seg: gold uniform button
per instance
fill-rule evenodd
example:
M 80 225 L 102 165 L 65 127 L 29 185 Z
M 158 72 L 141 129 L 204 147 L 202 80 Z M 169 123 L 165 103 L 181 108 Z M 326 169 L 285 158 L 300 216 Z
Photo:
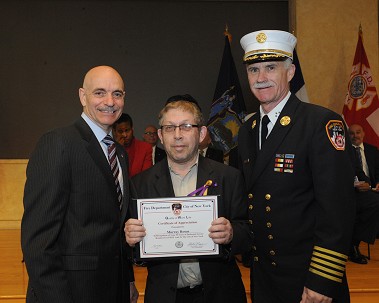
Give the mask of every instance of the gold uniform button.
M 249 210 L 252 210 L 253 209 L 253 205 L 249 205 Z
M 276 267 L 277 266 L 276 262 L 272 262 L 272 264 L 271 262 L 272 266 Z
M 253 224 L 252 220 L 249 220 L 249 224 L 252 225 Z
M 249 200 L 250 199 L 254 198 L 253 197 L 253 196 L 250 192 L 248 195 Z
M 270 194 L 266 194 L 265 197 L 266 200 L 270 200 L 271 199 L 271 195 Z
M 266 206 L 266 212 L 270 212 L 271 210 L 272 209 L 268 206 Z
M 267 228 L 271 228 L 272 226 L 273 225 L 269 222 L 266 223 Z
M 254 261 L 258 262 L 256 261 L 258 261 L 258 257 L 254 257 Z
M 252 249 L 256 251 L 257 250 L 256 246 L 251 247 L 254 248 Z
M 270 250 L 270 253 L 269 251 L 270 255 L 274 256 L 275 255 L 275 251 L 274 250 Z
M 273 236 L 272 235 L 268 235 L 268 239 L 271 240 L 273 240 Z

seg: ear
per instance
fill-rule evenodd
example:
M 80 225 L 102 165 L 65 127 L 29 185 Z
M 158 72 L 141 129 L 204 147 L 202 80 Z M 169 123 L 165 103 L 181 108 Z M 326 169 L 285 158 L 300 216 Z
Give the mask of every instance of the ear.
M 294 76 L 296 68 L 294 64 L 291 64 L 288 69 L 287 72 L 288 83 L 289 82 L 290 82 Z
M 204 139 L 207 133 L 207 128 L 206 126 L 202 126 L 200 129 L 200 138 L 199 142 L 202 142 Z
M 79 95 L 80 101 L 83 107 L 86 106 L 86 97 L 84 88 L 79 88 Z
M 158 135 L 159 138 L 162 145 L 163 145 L 162 132 L 163 131 L 159 128 L 157 131 Z

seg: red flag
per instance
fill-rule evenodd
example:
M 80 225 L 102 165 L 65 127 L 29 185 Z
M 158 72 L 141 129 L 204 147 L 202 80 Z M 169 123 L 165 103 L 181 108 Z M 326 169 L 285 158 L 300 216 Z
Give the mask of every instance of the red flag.
M 362 29 L 360 26 L 358 41 L 348 88 L 348 92 L 346 98 L 343 109 L 343 115 L 347 125 L 358 124 L 363 127 L 365 134 L 364 141 L 379 148 L 379 101 L 369 64 L 363 44 L 363 38 Z

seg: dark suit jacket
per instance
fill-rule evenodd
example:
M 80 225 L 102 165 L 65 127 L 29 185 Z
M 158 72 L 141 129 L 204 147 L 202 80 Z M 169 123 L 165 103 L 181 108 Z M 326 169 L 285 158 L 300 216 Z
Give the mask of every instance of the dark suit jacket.
M 199 260 L 205 293 L 205 302 L 214 303 L 246 302 L 246 296 L 239 269 L 233 255 L 248 249 L 250 245 L 250 235 L 247 222 L 247 207 L 246 202 L 243 198 L 245 192 L 241 173 L 237 170 L 203 157 L 199 157 L 199 163 L 197 181 L 197 187 L 203 186 L 208 179 L 217 182 L 217 186 L 208 188 L 208 195 L 220 195 L 219 206 L 219 217 L 225 217 L 231 221 L 234 235 L 231 247 L 227 246 L 222 247 L 223 258 L 204 258 Z M 160 260 L 155 262 L 148 262 L 148 274 L 145 293 L 145 303 L 161 302 L 168 303 L 175 303 L 179 266 L 179 261 Z M 164 159 L 148 170 L 132 178 L 133 195 L 140 198 L 175 197 L 168 166 L 167 159 Z
M 207 149 L 205 156 L 205 157 L 221 163 L 224 163 L 224 156 L 223 151 L 213 148 L 210 145 Z
M 372 187 L 375 187 L 378 182 L 379 184 L 379 152 L 376 146 L 371 145 L 367 143 L 363 143 L 364 145 L 364 152 L 369 170 L 370 180 Z
M 131 264 L 127 259 L 127 248 L 123 229 L 129 202 L 127 194 L 123 198 L 123 208 L 120 212 L 113 175 L 105 155 L 95 136 L 83 119 L 79 119 L 76 123 L 68 127 L 55 130 L 43 135 L 29 161 L 24 196 L 24 214 L 22 220 L 22 248 L 29 277 L 27 296 L 27 302 L 62 303 L 102 303 L 106 302 L 121 303 L 129 302 L 129 281 L 134 280 Z M 124 194 L 129 192 L 126 154 L 121 146 L 117 144 L 117 155 L 122 168 L 124 183 Z
M 165 150 L 156 146 L 155 148 L 154 163 L 156 163 L 162 160 L 167 157 Z
M 302 102 L 292 94 L 266 141 L 263 148 L 259 151 L 259 111 L 240 127 L 238 148 L 250 201 L 249 213 L 255 237 L 253 271 L 254 279 L 253 302 L 258 303 L 300 302 L 304 286 L 330 297 L 341 299 L 335 302 L 348 302 L 349 293 L 344 275 L 344 268 L 349 250 L 354 223 L 355 207 L 353 183 L 354 173 L 350 156 L 351 144 L 341 117 L 335 113 L 324 108 Z M 331 264 L 331 268 L 325 265 L 330 255 L 334 258 L 338 265 Z M 312 256 L 316 258 L 311 261 Z

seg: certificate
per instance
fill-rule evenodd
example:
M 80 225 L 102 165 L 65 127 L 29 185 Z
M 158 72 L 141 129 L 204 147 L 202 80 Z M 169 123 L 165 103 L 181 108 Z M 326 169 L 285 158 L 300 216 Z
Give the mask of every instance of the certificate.
M 209 236 L 209 229 L 212 221 L 218 217 L 217 196 L 196 196 L 192 197 L 159 198 L 153 199 L 137 199 L 137 205 L 138 219 L 141 219 L 146 229 L 146 235 L 140 243 L 138 247 L 139 253 L 139 259 L 170 257 L 175 258 L 210 256 L 219 254 L 219 245 L 214 243 Z

